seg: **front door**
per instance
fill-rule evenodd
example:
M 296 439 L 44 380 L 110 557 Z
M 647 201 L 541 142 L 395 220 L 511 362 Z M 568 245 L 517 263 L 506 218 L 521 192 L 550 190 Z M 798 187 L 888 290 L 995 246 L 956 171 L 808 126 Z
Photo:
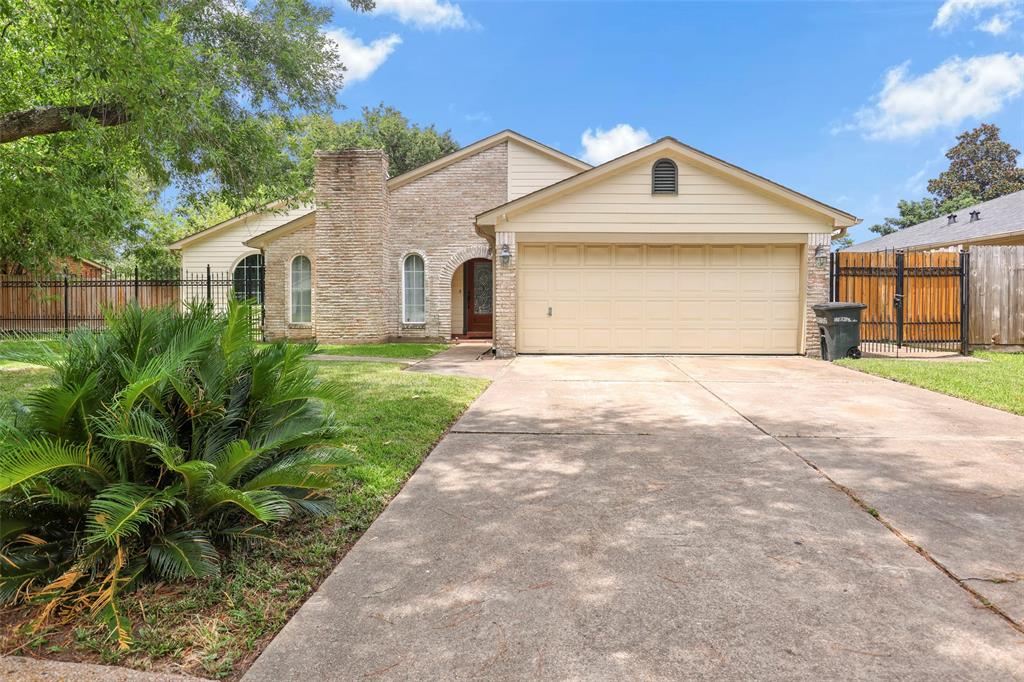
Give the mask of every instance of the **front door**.
M 487 259 L 475 259 L 467 262 L 464 269 L 465 273 L 465 281 L 464 285 L 466 309 L 466 330 L 468 336 L 472 336 L 490 338 L 492 333 L 492 293 L 493 289 L 492 268 L 492 262 Z

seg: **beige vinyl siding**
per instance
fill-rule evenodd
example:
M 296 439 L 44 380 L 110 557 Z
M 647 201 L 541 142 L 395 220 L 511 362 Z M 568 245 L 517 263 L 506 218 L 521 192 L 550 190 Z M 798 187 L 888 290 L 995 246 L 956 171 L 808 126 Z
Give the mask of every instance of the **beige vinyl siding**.
M 459 265 L 454 272 L 452 280 L 451 311 L 451 333 L 458 336 L 464 332 L 464 265 Z
M 550 156 L 541 153 L 511 139 L 508 143 L 508 200 L 513 200 L 576 174 L 579 170 Z
M 228 273 L 244 255 L 260 252 L 258 250 L 245 246 L 244 242 L 250 239 L 293 220 L 309 212 L 310 207 L 303 207 L 284 212 L 258 214 L 225 229 L 213 232 L 210 236 L 203 237 L 181 247 L 182 267 L 183 272 L 200 273 L 205 271 L 208 264 L 214 272 Z
M 741 233 L 825 233 L 835 229 L 829 219 L 775 197 L 771 197 L 736 181 L 697 166 L 669 153 L 679 168 L 679 195 L 651 195 L 651 169 L 656 159 L 648 158 L 584 187 L 508 217 L 509 226 L 501 229 L 518 232 L 605 232 L 684 233 L 688 232 Z

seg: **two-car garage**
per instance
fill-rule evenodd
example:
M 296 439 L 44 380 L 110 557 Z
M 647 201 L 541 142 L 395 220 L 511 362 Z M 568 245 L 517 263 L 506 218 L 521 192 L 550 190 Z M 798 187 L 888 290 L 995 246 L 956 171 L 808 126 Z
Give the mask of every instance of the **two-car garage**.
M 476 229 L 494 248 L 495 349 L 497 353 L 668 353 L 795 354 L 817 351 L 818 339 L 809 307 L 828 298 L 828 252 L 832 237 L 858 222 L 858 218 L 666 137 L 655 143 L 511 201 L 476 216 Z
M 520 353 L 757 353 L 790 354 L 799 352 L 801 331 L 801 245 L 561 244 L 526 244 L 519 245 L 518 318 L 517 345 Z

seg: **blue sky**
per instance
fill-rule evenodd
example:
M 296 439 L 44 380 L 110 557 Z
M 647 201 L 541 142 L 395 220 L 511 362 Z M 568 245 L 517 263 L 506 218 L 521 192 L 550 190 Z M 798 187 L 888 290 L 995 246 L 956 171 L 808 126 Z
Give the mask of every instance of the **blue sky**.
M 944 2 L 712 2 L 451 2 L 444 0 L 380 0 L 373 15 L 354 14 L 343 0 L 336 0 L 333 30 L 351 74 L 334 117 L 340 120 L 357 115 L 360 107 L 384 102 L 397 107 L 413 121 L 449 128 L 462 145 L 508 127 L 575 156 L 599 160 L 665 134 L 860 216 L 865 222 L 851 232 L 859 241 L 868 238 L 867 226 L 894 212 L 897 199 L 923 197 L 927 180 L 946 167 L 943 154 L 959 132 L 982 121 L 998 123 L 1006 140 L 1024 149 L 1024 6 L 1021 0 L 948 0 Z

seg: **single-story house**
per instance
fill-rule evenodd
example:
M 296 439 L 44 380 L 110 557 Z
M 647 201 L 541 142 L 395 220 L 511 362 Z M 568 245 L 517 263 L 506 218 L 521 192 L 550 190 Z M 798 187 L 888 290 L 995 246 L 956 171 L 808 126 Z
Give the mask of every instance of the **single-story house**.
M 815 354 L 820 350 L 811 305 L 828 300 L 827 259 L 831 239 L 860 221 L 854 216 L 667 137 L 596 167 L 511 131 L 503 131 L 407 173 L 389 179 L 387 158 L 380 150 L 317 151 L 314 187 L 315 205 L 243 215 L 176 242 L 184 270 L 233 269 L 239 289 L 261 282 L 267 337 L 349 342 L 477 336 L 492 338 L 497 353 L 720 353 Z
M 1024 245 L 1024 190 L 960 209 L 953 213 L 935 218 L 878 238 L 850 246 L 845 251 L 864 252 L 890 250 L 925 250 L 955 248 L 968 248 L 972 246 L 1003 246 Z

